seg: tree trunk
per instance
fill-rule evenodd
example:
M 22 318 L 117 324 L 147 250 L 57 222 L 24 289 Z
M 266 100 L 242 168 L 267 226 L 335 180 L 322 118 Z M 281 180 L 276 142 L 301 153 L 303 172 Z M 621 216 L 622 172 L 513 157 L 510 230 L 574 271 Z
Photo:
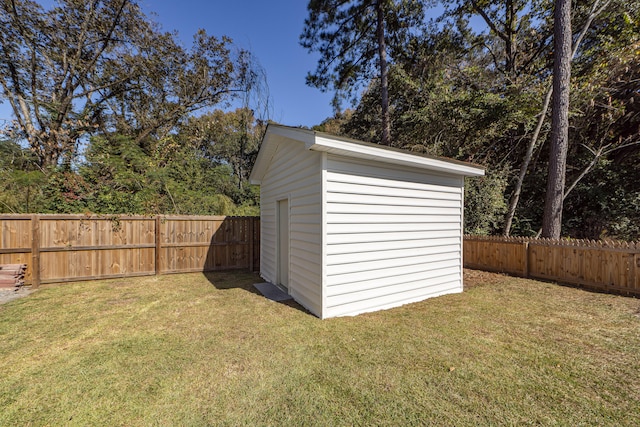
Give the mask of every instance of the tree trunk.
M 544 211 L 542 236 L 548 238 L 559 239 L 561 234 L 562 210 L 566 171 L 566 160 L 568 149 L 568 131 L 569 123 L 568 119 L 571 69 L 571 46 L 572 42 L 571 21 L 571 0 L 556 0 L 554 15 L 554 53 L 553 88 L 551 141 L 549 161 L 549 171 Z
M 376 3 L 377 21 L 377 30 L 378 46 L 380 73 L 381 98 L 382 116 L 382 132 L 381 145 L 391 145 L 391 128 L 389 108 L 388 82 L 387 59 L 385 36 L 383 3 L 382 0 L 378 0 Z
M 550 88 L 546 94 L 541 113 L 537 124 L 526 152 L 525 157 L 521 166 L 519 174 L 514 191 L 511 197 L 503 231 L 503 236 L 509 236 L 515 214 L 521 193 L 523 183 L 536 146 L 537 141 L 544 122 L 552 95 L 552 89 Z
M 514 191 L 511 197 L 510 203 L 503 230 L 503 235 L 509 236 L 514 216 L 519 200 L 524 179 L 536 145 L 543 123 L 545 119 L 552 94 L 553 87 L 550 87 L 546 95 L 542 110 L 535 130 L 530 141 L 525 158 L 522 163 Z M 604 4 L 600 5 L 599 0 L 595 0 L 592 6 L 589 16 L 573 46 L 572 55 L 572 60 L 576 54 L 581 42 L 594 19 L 609 6 L 610 0 L 607 0 Z
M 513 0 L 507 0 L 505 7 L 505 33 L 506 37 L 505 42 L 506 57 L 505 72 L 511 81 L 515 80 L 517 74 L 516 63 L 517 40 L 516 39 L 518 28 L 518 18 L 515 6 Z

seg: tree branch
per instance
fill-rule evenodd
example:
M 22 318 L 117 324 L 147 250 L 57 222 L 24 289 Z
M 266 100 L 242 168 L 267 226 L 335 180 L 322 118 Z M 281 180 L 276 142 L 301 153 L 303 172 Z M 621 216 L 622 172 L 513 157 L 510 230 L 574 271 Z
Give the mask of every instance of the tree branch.
M 474 10 L 479 13 L 484 20 L 492 31 L 500 38 L 506 42 L 508 42 L 508 36 L 504 32 L 500 31 L 484 10 L 479 6 L 476 0 L 471 0 Z

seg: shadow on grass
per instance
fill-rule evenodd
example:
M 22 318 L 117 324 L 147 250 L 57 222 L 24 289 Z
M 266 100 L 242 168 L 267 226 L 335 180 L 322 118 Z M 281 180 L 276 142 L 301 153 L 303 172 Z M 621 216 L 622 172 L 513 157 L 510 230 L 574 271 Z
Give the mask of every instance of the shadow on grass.
M 255 288 L 254 284 L 264 282 L 257 273 L 251 273 L 245 270 L 234 270 L 230 271 L 210 271 L 202 273 L 215 288 L 220 290 L 241 289 L 264 298 L 267 298 Z M 272 301 L 275 303 L 281 304 L 308 314 L 312 314 L 293 299 L 282 301 Z
M 251 273 L 245 270 L 231 270 L 229 271 L 207 271 L 203 273 L 209 282 L 217 289 L 223 290 L 234 289 L 242 289 L 257 295 L 261 295 L 259 291 L 252 284 L 257 283 L 261 280 L 257 273 Z
M 259 265 L 259 229 L 250 218 L 225 217 L 221 224 L 216 228 L 212 236 L 208 248 L 204 268 L 204 275 L 213 286 L 220 290 L 235 289 L 242 289 L 250 293 L 266 298 L 259 290 L 255 288 L 253 284 L 265 282 L 257 274 L 249 271 L 252 266 Z M 309 312 L 292 299 L 278 303 L 309 313 Z

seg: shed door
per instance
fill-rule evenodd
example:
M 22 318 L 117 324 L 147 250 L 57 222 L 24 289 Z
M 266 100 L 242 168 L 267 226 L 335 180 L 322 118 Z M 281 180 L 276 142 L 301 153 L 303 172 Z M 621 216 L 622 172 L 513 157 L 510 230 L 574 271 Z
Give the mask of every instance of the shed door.
M 278 284 L 288 289 L 289 263 L 289 216 L 288 199 L 278 201 L 278 258 Z

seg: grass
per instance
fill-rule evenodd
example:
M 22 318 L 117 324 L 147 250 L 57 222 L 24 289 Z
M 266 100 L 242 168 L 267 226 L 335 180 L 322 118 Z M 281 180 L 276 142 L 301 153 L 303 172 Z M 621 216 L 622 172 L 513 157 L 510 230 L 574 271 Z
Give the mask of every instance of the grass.
M 254 292 L 251 285 L 259 279 L 250 273 L 188 274 L 47 286 L 28 297 L 0 305 L 0 425 L 406 425 L 640 425 L 640 300 L 601 294 L 529 280 L 470 272 L 467 291 L 393 309 L 349 318 L 318 320 L 294 304 L 272 303 Z

